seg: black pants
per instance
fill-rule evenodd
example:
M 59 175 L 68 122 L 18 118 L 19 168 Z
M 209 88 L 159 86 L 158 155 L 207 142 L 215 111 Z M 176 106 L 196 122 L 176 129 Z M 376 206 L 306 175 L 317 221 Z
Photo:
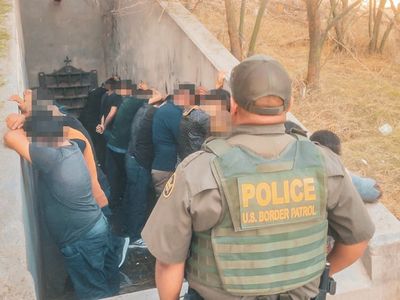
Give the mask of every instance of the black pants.
M 189 287 L 188 290 L 187 295 L 186 293 L 183 299 L 186 300 L 203 300 L 203 299 L 197 292 L 197 291 Z
M 111 208 L 114 208 L 122 205 L 122 201 L 124 194 L 126 186 L 126 179 L 125 158 L 125 154 L 116 152 L 108 148 L 107 147 L 106 154 L 106 174 L 109 182 L 110 188 L 110 193 L 109 204 Z
M 100 165 L 104 173 L 105 172 L 105 161 L 106 145 L 106 141 L 104 135 L 96 133 L 96 127 L 98 123 L 90 123 L 86 125 L 85 126 L 92 140 L 94 149 L 93 149 L 96 155 L 97 161 Z

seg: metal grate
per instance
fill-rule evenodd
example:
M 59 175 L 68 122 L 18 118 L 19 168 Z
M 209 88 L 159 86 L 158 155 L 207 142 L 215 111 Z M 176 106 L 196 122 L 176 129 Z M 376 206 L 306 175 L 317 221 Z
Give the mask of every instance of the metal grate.
M 64 59 L 65 66 L 58 70 L 50 74 L 46 74 L 43 72 L 39 72 L 39 84 L 40 88 L 48 89 L 59 106 L 63 106 L 66 111 L 70 114 L 78 117 L 86 103 L 89 91 L 97 87 L 98 86 L 97 77 L 97 72 L 95 69 L 88 72 L 82 70 L 71 66 L 71 61 L 68 56 Z

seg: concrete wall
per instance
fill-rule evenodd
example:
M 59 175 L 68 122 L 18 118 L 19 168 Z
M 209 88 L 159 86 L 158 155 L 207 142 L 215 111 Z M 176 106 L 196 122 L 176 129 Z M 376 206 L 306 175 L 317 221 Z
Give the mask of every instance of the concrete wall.
M 72 65 L 81 68 L 86 71 L 94 70 L 98 71 L 99 80 L 104 80 L 105 76 L 104 54 L 103 47 L 104 35 L 102 16 L 107 0 L 102 1 L 86 0 L 71 0 L 58 2 L 51 0 L 21 0 L 21 7 L 22 23 L 24 31 L 24 37 L 26 50 L 26 64 L 28 72 L 29 86 L 38 86 L 38 73 L 42 71 L 48 73 L 52 72 L 64 66 L 63 62 L 66 56 L 69 56 L 72 61 Z
M 376 229 L 374 236 L 370 242 L 367 250 L 362 259 L 355 264 L 334 276 L 338 283 L 337 295 L 328 298 L 332 300 L 346 300 L 399 299 L 400 291 L 400 222 L 380 203 L 367 205 L 368 211 L 374 222 Z
M 144 80 L 164 93 L 167 87 L 168 92 L 172 92 L 175 83 L 187 81 L 203 85 L 208 88 L 214 88 L 217 70 L 229 70 L 238 62 L 227 49 L 222 46 L 204 27 L 199 21 L 195 18 L 181 5 L 173 1 L 137 0 L 115 0 L 112 12 L 106 17 L 107 29 L 107 34 L 110 38 L 112 47 L 106 48 L 107 66 L 108 73 L 117 71 L 122 78 L 131 78 L 135 83 Z
M 40 263 L 37 231 L 38 227 L 35 215 L 35 204 L 30 197 L 32 184 L 32 178 L 23 176 L 22 169 L 29 173 L 29 167 L 24 163 L 21 169 L 21 158 L 14 152 L 6 149 L 1 142 L 0 147 L 0 264 L 0 299 L 35 299 L 40 292 Z M 22 94 L 27 82 L 26 71 L 24 63 L 24 48 L 20 23 L 19 4 L 17 0 L 9 1 L 11 9 L 6 22 L 6 26 L 9 30 L 10 37 L 6 57 L 0 59 L 1 75 L 6 81 L 5 85 L 0 87 L 0 135 L 3 136 L 6 131 L 4 120 L 9 113 L 17 112 L 16 105 L 7 101 L 9 96 L 16 93 Z

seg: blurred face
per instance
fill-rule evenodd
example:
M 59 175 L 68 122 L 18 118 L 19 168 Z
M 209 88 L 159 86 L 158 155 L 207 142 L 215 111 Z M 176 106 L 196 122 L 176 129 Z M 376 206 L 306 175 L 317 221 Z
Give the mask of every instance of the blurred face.
M 62 133 L 56 134 L 55 134 L 52 136 L 33 136 L 29 137 L 29 140 L 33 143 L 37 144 L 41 146 L 50 147 L 54 147 L 58 146 L 61 142 L 65 141 L 65 137 L 67 136 L 67 129 L 64 129 Z
M 132 93 L 131 89 L 126 88 L 123 88 L 115 90 L 116 94 L 117 94 L 121 96 L 130 96 Z
M 217 97 L 213 97 L 212 96 L 210 100 L 210 95 L 207 97 L 200 96 L 200 108 L 207 113 L 210 117 L 210 127 L 211 135 L 216 136 L 223 136 L 230 132 L 231 126 L 231 120 L 230 115 L 227 109 L 226 101 L 215 99 Z
M 149 100 L 153 95 L 153 91 L 149 89 L 144 90 L 142 89 L 138 89 L 133 93 L 136 98 L 145 100 Z
M 24 126 L 28 137 L 31 142 L 50 147 L 55 146 L 65 139 L 66 133 L 66 129 L 67 128 L 63 127 L 64 120 L 62 116 L 55 115 L 53 110 L 58 110 L 51 100 L 34 99 L 32 102 L 32 112 L 31 116 L 27 118 Z
M 195 95 L 194 95 L 190 93 L 190 90 L 186 89 L 177 89 L 179 90 L 174 90 L 173 101 L 175 105 L 182 106 L 188 106 L 195 105 Z
M 64 141 L 67 133 L 67 129 L 63 125 L 63 121 L 62 117 L 56 116 L 52 116 L 50 111 L 42 112 L 40 115 L 33 115 L 26 120 L 25 126 L 26 132 L 28 137 L 31 142 L 44 146 L 53 147 Z

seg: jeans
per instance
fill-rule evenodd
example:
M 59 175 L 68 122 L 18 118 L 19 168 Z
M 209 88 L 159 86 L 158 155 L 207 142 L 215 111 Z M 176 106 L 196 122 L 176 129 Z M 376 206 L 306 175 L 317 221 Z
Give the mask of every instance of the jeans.
M 145 223 L 147 214 L 148 198 L 151 180 L 151 175 L 150 171 L 140 165 L 133 156 L 126 154 L 126 168 L 127 182 L 125 196 L 125 223 L 128 234 L 133 242 L 141 237 L 140 233 Z
M 125 156 L 125 154 L 116 152 L 112 150 L 107 147 L 106 152 L 106 173 L 110 187 L 110 193 L 109 204 L 110 208 L 114 208 L 122 204 L 122 198 L 124 194 L 126 186 Z
M 110 186 L 107 178 L 105 174 L 101 168 L 97 167 L 97 175 L 98 181 L 101 187 L 101 188 L 105 194 L 105 196 L 106 196 L 108 200 L 110 196 Z
M 119 271 L 118 266 L 120 257 L 118 253 L 119 249 L 113 240 L 106 218 L 102 215 L 99 221 L 93 226 L 91 230 L 78 240 L 72 243 L 63 246 L 60 250 L 64 257 L 67 270 L 75 290 L 78 299 L 96 299 L 113 296 L 119 292 Z
M 381 197 L 382 193 L 378 186 L 376 181 L 374 179 L 370 178 L 363 177 L 350 173 L 351 178 L 353 183 L 360 195 L 363 201 L 366 202 L 372 203 L 376 201 Z

